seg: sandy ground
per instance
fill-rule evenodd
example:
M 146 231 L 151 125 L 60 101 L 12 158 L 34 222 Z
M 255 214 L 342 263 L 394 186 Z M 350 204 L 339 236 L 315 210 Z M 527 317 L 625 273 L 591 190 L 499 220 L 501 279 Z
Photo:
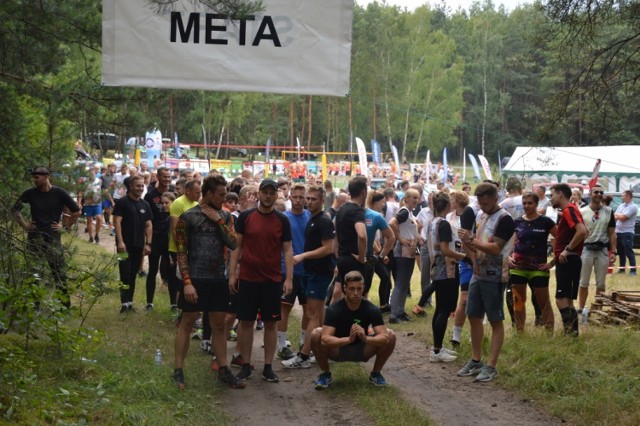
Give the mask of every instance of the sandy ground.
M 447 364 L 432 364 L 428 362 L 428 352 L 425 344 L 406 331 L 399 334 L 396 350 L 383 370 L 387 382 L 401 390 L 404 397 L 438 425 L 553 425 L 563 423 L 560 419 L 548 415 L 533 403 L 499 386 L 499 381 L 490 383 L 474 383 L 472 379 L 456 377 L 456 371 L 462 366 L 463 360 Z M 224 407 L 236 425 L 336 425 L 347 426 L 374 425 L 373 420 L 353 403 L 334 397 L 328 392 L 316 391 L 312 385 L 319 369 L 315 363 L 311 369 L 297 370 L 285 370 L 278 359 L 274 360 L 273 367 L 280 379 L 280 383 L 268 383 L 261 378 L 263 361 L 262 332 L 258 330 L 254 337 L 253 360 L 256 370 L 244 389 L 227 391 Z M 100 245 L 110 252 L 114 251 L 114 239 L 108 235 L 108 230 L 102 230 Z M 234 351 L 235 343 L 229 342 L 229 355 Z M 300 316 L 300 309 L 294 309 L 293 314 Z M 372 367 L 368 365 L 363 367 L 368 370 Z M 84 224 L 78 228 L 84 231 Z M 371 386 L 367 382 L 362 386 Z

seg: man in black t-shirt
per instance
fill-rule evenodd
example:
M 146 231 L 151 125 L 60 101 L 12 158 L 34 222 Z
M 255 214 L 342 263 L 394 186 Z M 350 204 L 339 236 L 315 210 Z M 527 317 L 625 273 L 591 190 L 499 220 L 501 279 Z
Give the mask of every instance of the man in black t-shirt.
M 307 206 L 311 216 L 305 228 L 304 252 L 293 256 L 294 265 L 303 262 L 305 270 L 306 289 L 305 293 L 306 299 L 306 308 L 305 312 L 307 324 L 303 346 L 294 358 L 281 362 L 285 368 L 310 368 L 311 335 L 314 329 L 321 326 L 324 315 L 324 302 L 326 298 L 328 289 L 333 277 L 335 268 L 333 263 L 332 252 L 335 235 L 334 225 L 322 209 L 324 204 L 325 188 L 319 185 L 309 187 L 306 196 Z
M 67 293 L 67 281 L 63 251 L 60 232 L 62 228 L 61 218 L 64 207 L 69 209 L 73 222 L 80 214 L 80 209 L 78 205 L 65 190 L 51 184 L 49 180 L 49 170 L 44 167 L 37 167 L 31 173 L 33 181 L 35 187 L 24 191 L 11 210 L 15 220 L 28 234 L 27 240 L 30 248 L 37 255 L 43 255 L 47 261 L 55 280 L 56 288 L 62 293 L 61 302 L 69 308 L 70 302 Z M 20 213 L 24 204 L 30 204 L 32 222 L 27 223 Z
M 152 213 L 149 204 L 141 198 L 144 188 L 144 180 L 142 176 L 135 176 L 125 179 L 124 183 L 128 188 L 127 195 L 117 200 L 113 212 L 113 218 L 116 235 L 116 247 L 120 256 L 127 252 L 126 258 L 120 258 L 119 267 L 121 285 L 120 294 L 122 307 L 120 313 L 133 311 L 133 299 L 135 288 L 135 279 L 143 256 L 151 253 L 152 237 Z
M 364 276 L 358 271 L 352 271 L 346 274 L 342 286 L 345 297 L 332 305 L 327 309 L 323 327 L 314 329 L 311 338 L 311 346 L 322 372 L 316 379 L 315 386 L 317 390 L 325 389 L 331 384 L 332 380 L 329 364 L 329 360 L 340 362 L 365 362 L 375 356 L 375 361 L 368 380 L 376 386 L 386 386 L 387 382 L 381 374 L 381 370 L 393 352 L 396 342 L 395 333 L 385 327 L 381 312 L 378 307 L 362 297 L 364 290 Z M 367 332 L 369 325 L 373 327 L 374 335 L 370 336 Z
M 169 255 L 168 248 L 170 223 L 169 216 L 169 212 L 164 210 L 162 202 L 162 193 L 169 191 L 171 180 L 171 175 L 168 168 L 164 167 L 159 167 L 156 172 L 158 180 L 156 185 L 145 195 L 144 200 L 149 203 L 153 217 L 152 223 L 153 233 L 152 247 L 148 259 L 149 267 L 146 282 L 146 290 L 147 304 L 145 309 L 149 311 L 153 309 L 153 303 L 156 285 L 156 277 L 160 265 L 160 273 L 162 280 L 166 282 L 169 274 Z
M 337 261 L 338 273 L 337 282 L 343 282 L 344 275 L 349 271 L 358 270 L 363 276 L 365 273 L 365 267 L 367 244 L 367 240 L 364 209 L 363 207 L 366 200 L 367 192 L 367 182 L 365 177 L 358 176 L 351 179 L 348 184 L 348 189 L 351 199 L 337 212 L 336 219 L 336 234 L 338 245 L 338 261 Z M 336 286 L 337 294 L 334 290 L 334 302 L 339 295 L 340 286 Z

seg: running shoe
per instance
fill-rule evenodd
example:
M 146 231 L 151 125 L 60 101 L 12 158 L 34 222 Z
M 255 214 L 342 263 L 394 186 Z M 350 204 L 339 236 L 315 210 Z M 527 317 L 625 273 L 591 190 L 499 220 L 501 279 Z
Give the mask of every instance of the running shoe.
M 214 357 L 212 357 L 212 361 L 211 362 L 210 367 L 212 371 L 219 371 L 219 365 L 216 358 Z
M 481 361 L 476 362 L 472 360 L 470 360 L 457 372 L 457 376 L 464 377 L 473 376 L 471 375 L 477 374 L 481 371 L 483 367 L 485 367 L 484 363 Z
M 149 312 L 153 311 L 154 305 L 152 303 L 148 303 L 145 307 L 145 311 L 148 312 Z
M 295 357 L 296 356 L 293 351 L 289 348 L 285 346 L 280 350 L 277 353 L 278 358 L 282 359 L 283 360 L 289 360 Z
M 400 319 L 392 316 L 389 319 L 389 323 L 393 324 L 397 324 L 403 322 Z
M 235 330 L 231 329 L 228 334 L 227 339 L 229 341 L 237 341 L 237 333 Z
M 381 387 L 389 385 L 388 384 L 383 376 L 380 372 L 371 372 L 369 378 L 369 382 L 378 387 Z
M 94 238 L 93 237 L 89 237 L 89 243 L 94 243 Z
M 200 347 L 202 351 L 208 354 L 211 353 L 211 342 L 208 340 L 202 340 L 200 344 Z
M 392 310 L 391 309 L 390 305 L 386 305 L 381 307 L 380 308 L 381 313 L 388 313 Z
M 399 317 L 400 320 L 404 322 L 408 322 L 412 321 L 412 320 L 405 311 Z
M 488 382 L 492 380 L 496 377 L 498 373 L 496 369 L 493 367 L 487 365 L 483 367 L 480 371 L 480 372 L 476 377 L 474 381 L 477 382 Z
M 455 361 L 457 357 L 449 354 L 442 350 L 437 353 L 433 352 L 430 353 L 429 362 L 433 363 L 437 363 L 441 362 L 443 363 L 447 363 Z
M 264 322 L 262 320 L 258 320 L 257 322 L 256 320 L 256 325 L 255 329 L 259 331 L 264 329 Z
M 232 355 L 232 359 L 230 365 L 233 366 L 238 367 L 242 367 L 246 364 L 244 360 L 243 359 L 241 354 L 237 356 Z M 251 370 L 255 370 L 255 369 L 254 365 L 250 365 Z
M 317 376 L 315 383 L 315 388 L 316 390 L 320 390 L 327 389 L 331 384 L 332 383 L 332 379 L 331 372 L 324 372 Z
M 426 312 L 420 305 L 416 305 L 412 310 L 412 313 L 417 316 L 423 317 L 426 316 Z
M 231 371 L 228 367 L 221 367 L 218 372 L 218 381 L 229 386 L 229 387 L 237 389 L 243 389 L 247 384 L 243 381 L 238 380 L 238 378 L 233 375 Z
M 291 369 L 304 369 L 311 368 L 311 362 L 309 358 L 305 359 L 298 355 L 293 358 L 288 360 L 285 360 L 281 362 L 284 368 Z
M 237 379 L 243 381 L 248 379 L 252 376 L 252 372 L 251 368 L 249 364 L 246 363 L 242 365 L 242 369 L 241 370 L 236 376 Z
M 275 373 L 270 365 L 268 366 L 265 365 L 262 375 L 263 380 L 265 380 L 269 382 L 275 383 L 279 382 L 279 378 L 278 377 Z
M 94 240 L 95 243 L 98 244 L 100 243 L 100 239 L 99 236 L 96 236 Z
M 175 369 L 172 378 L 173 383 L 177 386 L 179 390 L 184 390 L 185 386 L 185 383 L 183 369 L 179 368 L 181 369 Z
M 440 352 L 444 352 L 448 354 L 453 356 L 457 356 L 459 354 L 454 350 L 452 350 L 447 348 L 443 346 L 440 350 Z

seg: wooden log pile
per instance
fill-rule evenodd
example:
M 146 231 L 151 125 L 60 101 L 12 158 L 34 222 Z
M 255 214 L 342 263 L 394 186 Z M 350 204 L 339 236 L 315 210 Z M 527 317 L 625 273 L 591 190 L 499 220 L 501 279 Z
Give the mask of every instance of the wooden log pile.
M 597 295 L 589 313 L 589 322 L 601 325 L 611 324 L 616 325 L 640 325 L 640 291 L 614 291 L 609 294 L 603 294 Z

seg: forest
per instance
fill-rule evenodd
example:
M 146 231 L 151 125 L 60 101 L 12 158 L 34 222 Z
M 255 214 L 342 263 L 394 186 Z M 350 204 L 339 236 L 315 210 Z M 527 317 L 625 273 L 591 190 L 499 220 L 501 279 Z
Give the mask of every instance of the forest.
M 75 140 L 95 131 L 114 132 L 123 140 L 157 126 L 168 137 L 178 132 L 181 143 L 202 143 L 204 127 L 208 144 L 264 145 L 269 137 L 275 146 L 294 146 L 297 138 L 310 150 L 348 151 L 351 136 L 378 140 L 386 152 L 392 142 L 407 161 L 423 161 L 428 148 L 436 160 L 447 146 L 450 161 L 460 159 L 463 149 L 496 160 L 498 152 L 508 156 L 517 145 L 577 146 L 637 143 L 640 132 L 640 97 L 638 93 L 640 38 L 640 3 L 628 0 L 549 0 L 519 7 L 509 12 L 488 0 L 474 3 L 469 10 L 453 10 L 443 2 L 437 7 L 425 5 L 411 12 L 379 2 L 362 7 L 355 4 L 352 36 L 351 91 L 346 97 L 304 96 L 107 87 L 101 86 L 101 1 L 95 0 L 38 1 L 6 0 L 0 3 L 0 124 L 2 139 L 0 162 L 10 177 L 24 177 L 24 169 L 36 163 L 54 166 L 69 157 Z

